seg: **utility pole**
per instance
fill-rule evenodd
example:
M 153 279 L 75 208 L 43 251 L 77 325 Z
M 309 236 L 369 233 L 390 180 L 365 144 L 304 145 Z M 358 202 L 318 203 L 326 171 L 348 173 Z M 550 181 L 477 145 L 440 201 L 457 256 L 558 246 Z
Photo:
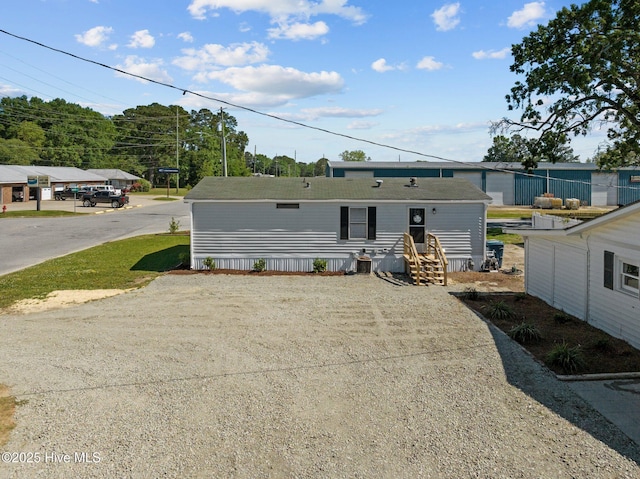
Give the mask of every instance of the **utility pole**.
M 220 110 L 221 118 L 222 146 L 223 160 L 223 177 L 227 177 L 228 176 L 227 167 L 226 144 L 225 134 L 224 129 L 224 114 L 223 112 L 224 110 L 221 106 Z
M 176 175 L 176 192 L 178 195 L 179 191 L 179 176 L 180 178 L 179 171 L 179 112 L 177 104 L 176 107 L 176 168 L 178 169 L 178 173 Z

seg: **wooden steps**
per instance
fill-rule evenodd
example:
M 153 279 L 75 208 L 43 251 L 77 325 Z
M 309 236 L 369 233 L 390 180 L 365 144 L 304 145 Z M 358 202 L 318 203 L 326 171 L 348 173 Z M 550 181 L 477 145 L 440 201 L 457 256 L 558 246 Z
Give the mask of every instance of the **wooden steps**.
M 447 285 L 447 267 L 448 263 L 438 240 L 434 235 L 428 235 L 430 236 L 427 246 L 427 253 L 418 253 L 412 238 L 408 233 L 404 233 L 403 244 L 405 267 L 405 271 L 412 279 L 414 284 L 418 285 L 430 283 L 443 285 Z

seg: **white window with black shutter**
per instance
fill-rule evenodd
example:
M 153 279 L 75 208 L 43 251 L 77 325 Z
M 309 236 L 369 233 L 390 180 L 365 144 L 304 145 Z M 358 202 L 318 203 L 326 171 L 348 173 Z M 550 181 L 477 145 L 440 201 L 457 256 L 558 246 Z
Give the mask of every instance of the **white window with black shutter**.
M 615 256 L 614 252 L 604 251 L 604 287 L 610 289 L 615 290 L 638 297 L 640 297 L 640 262 Z
M 340 208 L 340 240 L 376 240 L 376 207 L 350 207 L 344 206 Z

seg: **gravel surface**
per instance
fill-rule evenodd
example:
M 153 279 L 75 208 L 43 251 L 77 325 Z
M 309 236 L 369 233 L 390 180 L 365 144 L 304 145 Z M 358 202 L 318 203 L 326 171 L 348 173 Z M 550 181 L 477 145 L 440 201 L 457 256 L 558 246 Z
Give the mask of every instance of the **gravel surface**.
M 230 276 L 202 275 L 165 275 L 141 290 L 63 309 L 27 314 L 0 315 L 4 346 L 0 350 L 0 382 L 9 385 L 20 402 L 14 430 L 2 458 L 33 463 L 1 463 L 0 478 L 147 478 L 236 477 L 417 478 L 640 478 L 640 448 L 509 340 L 472 313 L 450 294 L 452 287 L 415 287 L 393 277 Z

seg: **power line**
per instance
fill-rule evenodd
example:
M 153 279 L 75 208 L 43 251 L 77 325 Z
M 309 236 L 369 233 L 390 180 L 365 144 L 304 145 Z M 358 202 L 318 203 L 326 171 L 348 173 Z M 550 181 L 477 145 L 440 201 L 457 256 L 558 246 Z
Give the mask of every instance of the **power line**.
M 233 108 L 245 111 L 282 122 L 359 142 L 418 156 L 482 169 L 489 171 L 496 171 L 516 175 L 540 178 L 540 175 L 529 173 L 491 167 L 480 162 L 466 162 L 442 157 L 413 150 L 403 148 L 358 137 L 311 125 L 254 109 L 218 98 L 212 97 L 181 87 L 133 73 L 93 60 L 47 45 L 41 42 L 0 29 L 0 33 L 7 35 L 19 40 L 27 42 L 46 49 L 88 63 L 134 78 L 178 91 L 184 94 L 188 93 L 197 97 L 223 104 Z M 559 181 L 609 187 L 612 185 L 597 185 L 593 183 L 580 180 L 560 179 L 551 178 L 555 181 Z M 616 185 L 615 188 L 625 188 Z

